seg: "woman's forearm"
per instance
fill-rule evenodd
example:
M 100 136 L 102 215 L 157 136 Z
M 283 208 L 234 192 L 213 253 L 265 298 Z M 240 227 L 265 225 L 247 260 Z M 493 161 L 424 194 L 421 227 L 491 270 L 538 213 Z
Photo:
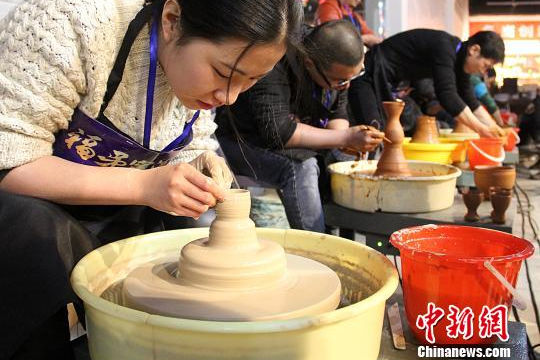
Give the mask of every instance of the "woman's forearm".
M 475 116 L 468 106 L 464 108 L 464 110 L 455 117 L 456 120 L 467 126 L 476 132 L 483 137 L 493 137 L 493 134 L 490 132 L 489 127 L 484 124 L 479 120 Z
M 323 129 L 301 123 L 299 123 L 291 137 L 285 145 L 286 148 L 299 148 L 322 149 L 326 149 L 343 147 L 347 143 L 348 133 L 347 129 Z
M 476 117 L 478 119 L 484 124 L 489 127 L 492 126 L 497 125 L 489 113 L 483 106 L 479 106 L 473 113 Z
M 60 203 L 66 204 L 93 205 L 97 204 L 104 205 L 143 205 L 143 190 L 142 181 L 144 171 L 130 168 L 100 167 L 81 165 L 53 156 L 46 156 L 11 170 L 0 183 L 0 189 L 14 193 L 41 198 Z

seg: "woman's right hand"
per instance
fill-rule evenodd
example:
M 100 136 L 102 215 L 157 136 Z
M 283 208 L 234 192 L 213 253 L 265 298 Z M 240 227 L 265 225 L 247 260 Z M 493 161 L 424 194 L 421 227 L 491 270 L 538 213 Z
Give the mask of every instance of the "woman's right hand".
M 211 207 L 215 206 L 217 201 L 223 201 L 225 194 L 224 190 L 220 187 L 210 178 L 204 175 L 189 164 L 185 163 L 181 164 L 164 166 L 142 171 L 140 180 L 142 204 L 173 215 L 197 218 Z

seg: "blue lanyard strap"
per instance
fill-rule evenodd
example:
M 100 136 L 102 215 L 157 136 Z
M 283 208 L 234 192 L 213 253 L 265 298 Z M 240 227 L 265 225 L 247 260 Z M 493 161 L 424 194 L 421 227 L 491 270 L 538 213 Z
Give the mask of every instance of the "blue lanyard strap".
M 199 116 L 201 110 L 197 110 L 192 118 L 190 122 L 185 125 L 182 134 L 174 140 L 161 151 L 164 152 L 171 151 L 175 149 L 190 135 L 192 128 L 193 125 Z
M 352 11 L 348 4 L 343 4 L 343 6 L 350 20 L 358 31 L 361 32 L 361 26 L 359 22 L 354 18 Z
M 316 93 L 314 89 L 313 92 L 313 98 L 321 102 L 321 103 L 325 108 L 326 110 L 330 111 L 331 99 L 331 92 L 330 90 L 321 88 L 321 93 L 320 98 L 316 96 Z M 327 124 L 328 124 L 329 118 L 324 118 L 326 119 L 319 119 L 319 123 L 321 127 L 326 128 Z
M 153 104 L 155 81 L 157 65 L 157 57 L 158 35 L 158 21 L 159 17 L 156 15 L 153 20 L 151 29 L 150 44 L 150 63 L 148 81 L 147 87 L 146 106 L 145 119 L 143 143 L 143 147 L 149 148 L 152 120 Z
M 462 46 L 462 42 L 460 41 L 456 47 L 456 48 L 455 52 L 458 53 Z

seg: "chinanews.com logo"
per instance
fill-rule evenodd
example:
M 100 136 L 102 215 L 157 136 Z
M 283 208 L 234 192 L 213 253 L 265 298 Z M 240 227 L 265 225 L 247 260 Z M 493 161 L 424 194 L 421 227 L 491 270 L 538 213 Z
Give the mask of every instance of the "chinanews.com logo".
M 462 309 L 450 304 L 447 310 L 436 306 L 434 303 L 430 302 L 427 307 L 427 312 L 422 315 L 418 315 L 416 322 L 416 327 L 424 332 L 426 341 L 431 344 L 435 344 L 437 341 L 434 329 L 437 325 L 445 316 L 449 323 L 446 327 L 446 334 L 448 338 L 468 340 L 472 338 L 476 331 L 480 338 L 485 339 L 497 336 L 501 341 L 506 342 L 509 338 L 507 324 L 508 307 L 501 305 L 491 308 L 483 305 L 482 310 L 477 319 L 472 309 L 469 306 Z M 452 358 L 456 357 L 467 358 L 511 358 L 511 349 L 502 347 L 453 347 L 419 346 L 418 351 L 418 357 L 423 358 Z

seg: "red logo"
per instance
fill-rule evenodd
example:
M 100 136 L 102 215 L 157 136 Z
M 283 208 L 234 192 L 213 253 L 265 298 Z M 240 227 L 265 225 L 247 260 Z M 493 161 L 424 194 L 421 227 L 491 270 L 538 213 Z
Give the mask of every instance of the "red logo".
M 428 305 L 428 310 L 427 314 L 418 316 L 416 322 L 416 326 L 420 329 L 424 330 L 425 328 L 427 342 L 428 340 L 432 345 L 435 341 L 435 337 L 433 329 L 434 327 L 440 320 L 444 315 L 444 310 L 435 306 L 436 305 L 430 302 Z
M 497 335 L 501 341 L 507 341 L 509 338 L 507 326 L 507 318 L 508 308 L 503 305 L 498 305 L 491 309 L 487 306 L 483 306 L 482 311 L 478 319 L 479 336 L 482 338 L 487 338 Z M 470 339 L 474 333 L 474 320 L 475 316 L 471 308 L 467 307 L 461 310 L 456 306 L 450 304 L 446 318 L 451 322 L 446 328 L 447 336 L 455 339 L 460 336 L 465 340 Z M 427 314 L 417 316 L 416 325 L 419 329 L 425 330 L 425 337 L 428 342 L 432 344 L 436 341 L 434 332 L 434 328 L 437 324 L 445 315 L 445 310 L 436 306 L 434 303 L 430 302 L 427 307 Z

